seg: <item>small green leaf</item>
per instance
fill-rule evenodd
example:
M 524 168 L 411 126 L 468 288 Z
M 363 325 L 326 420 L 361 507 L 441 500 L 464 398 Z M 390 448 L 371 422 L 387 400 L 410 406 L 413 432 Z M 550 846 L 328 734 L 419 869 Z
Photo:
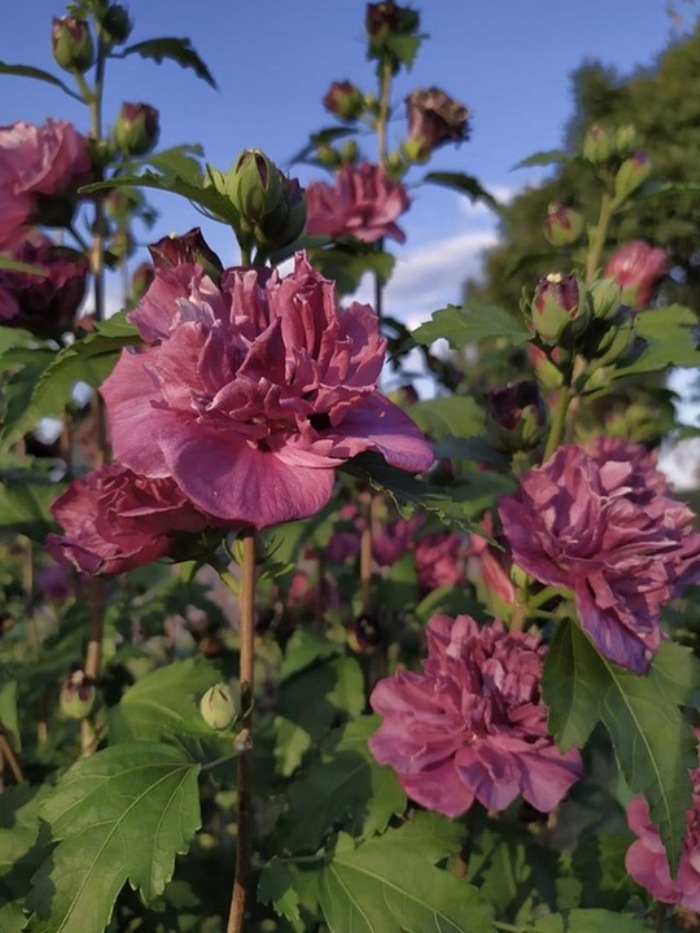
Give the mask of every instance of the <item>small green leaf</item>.
M 562 163 L 571 161 L 571 156 L 562 150 L 555 150 L 539 151 L 524 159 L 512 167 L 512 171 L 522 168 L 534 166 L 543 166 Z
M 69 96 L 83 103 L 81 96 L 68 87 L 64 82 L 54 75 L 41 69 L 32 66 L 24 65 L 14 65 L 0 61 L 0 74 L 5 74 L 15 76 L 24 77 L 48 83 L 60 89 Z
M 47 277 L 47 272 L 45 268 L 34 266 L 20 262 L 0 252 L 0 269 L 25 273 L 43 278 Z
M 199 698 L 212 686 L 221 680 L 221 673 L 210 664 L 200 660 L 189 659 L 184 661 L 177 661 L 156 670 L 142 677 L 124 693 L 119 704 L 111 709 L 109 715 L 110 738 L 117 742 L 156 741 L 167 736 L 193 735 L 207 737 L 213 734 L 202 718 L 199 709 Z
M 469 196 L 472 202 L 482 201 L 499 214 L 503 207 L 480 183 L 476 177 L 458 172 L 439 171 L 435 172 L 429 172 L 422 181 L 446 187 Z
M 379 724 L 378 717 L 361 716 L 328 736 L 323 744 L 321 758 L 302 771 L 290 787 L 287 797 L 287 809 L 276 828 L 275 843 L 279 848 L 293 852 L 317 850 L 326 836 L 340 826 L 363 838 L 384 830 L 392 815 L 403 812 L 407 800 L 393 771 L 376 763 L 370 754 L 367 745 L 367 738 L 375 732 Z
M 152 60 L 159 64 L 166 60 L 174 61 L 182 67 L 192 69 L 198 77 L 207 82 L 212 88 L 216 89 L 217 85 L 209 69 L 194 49 L 189 38 L 182 38 L 162 37 L 137 43 L 126 48 L 118 54 L 113 53 L 112 57 L 123 58 L 136 53 L 143 58 Z
M 200 822 L 197 777 L 199 770 L 179 749 L 157 744 L 136 743 L 106 749 L 78 762 L 61 779 L 44 804 L 43 814 L 59 844 L 36 874 L 27 905 L 37 913 L 33 928 L 38 933 L 75 930 L 96 932 L 107 927 L 117 895 L 126 882 L 139 889 L 146 903 L 162 893 L 173 872 L 175 856 L 186 852 Z
M 263 867 L 258 884 L 258 901 L 263 904 L 271 905 L 279 916 L 284 917 L 291 922 L 300 920 L 299 905 L 299 898 L 294 888 L 294 879 L 288 868 L 275 857 Z
M 504 338 L 512 345 L 520 345 L 529 341 L 532 336 L 526 329 L 523 323 L 514 316 L 498 306 L 471 303 L 462 307 L 451 305 L 432 314 L 430 321 L 421 325 L 412 332 L 413 339 L 419 344 L 428 345 L 440 338 L 445 338 L 453 349 L 461 349 L 470 344 L 477 343 L 485 339 Z

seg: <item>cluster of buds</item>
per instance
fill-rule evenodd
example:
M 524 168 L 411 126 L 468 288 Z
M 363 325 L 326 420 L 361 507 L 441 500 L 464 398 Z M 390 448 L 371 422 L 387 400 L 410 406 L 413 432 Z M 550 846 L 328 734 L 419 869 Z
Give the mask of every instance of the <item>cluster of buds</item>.
M 95 53 L 96 45 L 88 22 L 73 15 L 59 18 L 54 17 L 52 21 L 51 42 L 54 58 L 59 67 L 71 73 L 84 74 L 95 64 Z M 99 4 L 96 14 L 96 25 L 100 44 L 105 51 L 110 51 L 116 46 L 125 43 L 131 33 L 132 25 L 126 8 L 119 4 Z
M 265 251 L 272 251 L 288 245 L 298 238 L 303 230 L 306 218 L 306 204 L 298 180 L 287 178 L 261 150 L 246 149 L 240 155 L 225 179 L 226 192 L 239 215 L 235 230 L 243 249 L 250 249 L 253 245 Z
M 639 189 L 651 177 L 652 165 L 649 155 L 639 148 L 639 142 L 635 128 L 631 125 L 625 125 L 613 130 L 595 123 L 589 130 L 584 139 L 582 149 L 583 157 L 614 180 L 614 195 L 617 202 L 622 203 Z

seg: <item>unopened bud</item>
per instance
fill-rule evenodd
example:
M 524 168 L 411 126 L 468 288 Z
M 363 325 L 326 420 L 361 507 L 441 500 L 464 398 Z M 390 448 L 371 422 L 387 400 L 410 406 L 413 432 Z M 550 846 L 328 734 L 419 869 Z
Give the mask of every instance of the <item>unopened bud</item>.
M 329 89 L 323 99 L 323 104 L 327 110 L 344 120 L 354 120 L 362 114 L 365 105 L 364 96 L 360 90 L 348 80 L 340 82 L 334 82 Z
M 94 61 L 94 46 L 88 23 L 73 16 L 69 16 L 61 18 L 53 18 L 52 25 L 52 47 L 54 58 L 59 66 L 68 71 L 82 73 L 86 72 L 92 65 Z
M 100 18 L 98 29 L 101 40 L 108 49 L 125 42 L 128 38 L 132 29 L 132 23 L 125 7 L 119 4 L 110 4 Z
M 85 719 L 91 712 L 94 705 L 96 693 L 93 680 L 87 676 L 83 670 L 76 670 L 66 680 L 63 685 L 60 696 L 60 707 L 64 714 L 73 719 Z
M 615 149 L 617 154 L 621 159 L 625 159 L 635 151 L 639 145 L 639 138 L 634 124 L 627 124 L 618 128 L 615 132 Z
M 334 169 L 340 166 L 342 161 L 338 152 L 331 146 L 327 144 L 319 144 L 316 149 L 316 157 L 320 164 L 330 169 Z
M 577 211 L 557 203 L 551 203 L 548 208 L 548 212 L 543 222 L 543 233 L 548 242 L 554 246 L 563 246 L 572 244 L 578 241 L 583 231 L 584 223 L 582 215 Z
M 616 148 L 615 141 L 608 130 L 604 127 L 597 124 L 593 124 L 584 138 L 583 147 L 583 157 L 587 160 L 595 164 L 603 163 L 608 161 L 614 153 Z
M 145 103 L 124 103 L 114 125 L 114 138 L 117 146 L 125 155 L 134 156 L 144 155 L 153 149 L 158 141 L 159 133 L 159 113 L 157 109 Z
M 222 731 L 228 729 L 234 721 L 236 714 L 235 705 L 228 686 L 224 683 L 219 683 L 210 688 L 204 695 L 200 702 L 200 712 L 205 723 L 215 730 Z
M 558 274 L 551 274 L 539 280 L 531 304 L 532 322 L 537 333 L 546 344 L 553 345 L 558 344 L 569 324 L 579 315 L 580 301 L 578 282 L 573 275 L 565 276 Z
M 496 449 L 506 453 L 534 450 L 544 438 L 547 421 L 547 409 L 541 396 L 536 381 L 522 381 L 487 392 L 485 400 L 487 417 L 486 425 L 489 438 Z
M 621 288 L 614 277 L 609 276 L 593 282 L 588 288 L 588 292 L 590 299 L 592 314 L 595 319 L 602 320 L 607 320 L 614 316 L 621 302 Z
M 348 645 L 354 652 L 366 654 L 372 653 L 381 640 L 381 631 L 377 617 L 372 613 L 363 613 L 354 620 L 348 627 L 347 636 Z
M 357 142 L 353 139 L 344 141 L 341 147 L 339 153 L 341 161 L 344 164 L 348 163 L 353 164 L 358 160 L 359 154 L 359 148 Z
M 649 179 L 652 171 L 652 164 L 648 155 L 643 152 L 637 152 L 622 163 L 615 177 L 615 194 L 618 199 L 625 199 L 635 192 Z
M 269 213 L 277 208 L 283 199 L 283 189 L 281 176 L 275 164 L 259 149 L 246 149 L 241 153 L 228 174 L 226 184 L 228 194 L 242 218 L 250 224 L 258 223 Z

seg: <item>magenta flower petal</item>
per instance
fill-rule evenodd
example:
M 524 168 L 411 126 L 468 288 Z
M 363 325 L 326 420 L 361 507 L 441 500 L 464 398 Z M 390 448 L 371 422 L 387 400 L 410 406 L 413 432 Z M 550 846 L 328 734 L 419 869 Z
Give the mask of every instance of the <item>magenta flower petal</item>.
M 171 475 L 179 488 L 197 507 L 232 523 L 243 522 L 260 528 L 310 515 L 324 506 L 331 495 L 334 469 L 363 450 L 377 450 L 392 464 L 411 471 L 426 471 L 434 461 L 431 447 L 411 419 L 376 391 L 386 345 L 370 307 L 354 303 L 345 309 L 338 308 L 334 284 L 324 278 L 299 254 L 292 274 L 284 278 L 268 269 L 229 269 L 216 286 L 195 263 L 160 269 L 138 308 L 130 316 L 150 346 L 141 352 L 125 351 L 102 389 L 110 418 L 115 456 L 127 467 L 153 479 Z
M 178 431 L 171 431 L 159 443 L 173 478 L 186 496 L 201 509 L 223 519 L 252 525 L 262 528 L 314 514 L 326 505 L 332 493 L 334 477 L 332 469 L 300 470 L 288 465 L 273 454 L 252 447 L 244 440 L 204 429 L 192 431 L 189 425 L 181 424 Z
M 669 497 L 666 481 L 655 468 L 654 457 L 641 447 L 617 441 L 596 441 L 588 452 L 575 445 L 563 446 L 544 464 L 523 475 L 518 493 L 500 498 L 499 512 L 514 561 L 541 583 L 570 588 L 575 596 L 579 621 L 603 655 L 623 666 L 640 673 L 645 672 L 662 639 L 659 618 L 662 606 L 681 592 L 683 586 L 700 581 L 700 535 L 693 529 L 693 511 Z
M 519 793 L 535 806 L 547 812 L 558 804 L 581 774 L 581 760 L 577 749 L 562 756 L 546 729 L 547 711 L 540 699 L 541 661 L 546 650 L 533 635 L 507 632 L 499 621 L 482 628 L 469 616 L 431 618 L 427 630 L 429 655 L 421 672 L 401 672 L 378 683 L 369 699 L 374 710 L 385 718 L 368 744 L 378 762 L 392 766 L 409 796 L 426 806 L 453 817 L 460 814 L 476 799 L 491 809 L 505 809 Z

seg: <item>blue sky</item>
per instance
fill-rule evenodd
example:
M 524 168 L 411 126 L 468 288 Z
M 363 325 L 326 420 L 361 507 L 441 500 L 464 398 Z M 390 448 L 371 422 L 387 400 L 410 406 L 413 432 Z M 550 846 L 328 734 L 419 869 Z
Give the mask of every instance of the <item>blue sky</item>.
M 333 123 L 320 103 L 332 80 L 351 79 L 367 91 L 375 90 L 373 68 L 364 58 L 364 0 L 270 0 L 266 3 L 235 3 L 230 0 L 134 0 L 128 5 L 136 23 L 131 42 L 162 35 L 188 36 L 219 82 L 218 92 L 174 64 L 156 65 L 136 57 L 111 64 L 107 76 L 106 123 L 110 123 L 121 102 L 145 100 L 161 110 L 161 146 L 200 141 L 212 163 L 226 168 L 243 147 L 260 147 L 281 164 L 304 144 L 309 130 Z M 401 101 L 414 87 L 438 85 L 468 105 L 473 114 L 471 142 L 440 150 L 429 167 L 475 174 L 486 187 L 503 196 L 540 177 L 537 170 L 509 171 L 514 164 L 534 150 L 558 147 L 571 106 L 569 74 L 584 58 L 599 59 L 625 72 L 652 61 L 668 42 L 672 27 L 664 0 L 494 0 L 487 4 L 464 0 L 432 0 L 421 5 L 423 30 L 429 34 L 412 73 L 397 82 L 394 139 L 399 138 L 405 126 Z M 387 311 L 414 323 L 449 301 L 458 301 L 461 282 L 478 269 L 478 253 L 495 238 L 493 217 L 485 210 L 472 208 L 466 199 L 433 186 L 413 190 L 414 204 L 401 223 L 408 234 L 387 299 Z M 12 0 L 3 13 L 0 53 L 2 60 L 53 68 L 49 39 L 51 15 L 62 15 L 62 5 L 52 0 Z M 1 76 L 0 125 L 23 119 L 41 123 L 48 115 L 72 119 L 81 130 L 88 130 L 85 110 L 45 84 Z M 155 199 L 162 214 L 155 234 L 186 230 L 200 220 L 186 202 L 167 196 Z M 204 224 L 205 234 L 228 264 L 238 260 L 228 230 Z M 320 173 L 301 166 L 294 172 L 306 181 Z M 696 10 L 680 1 L 688 19 Z

